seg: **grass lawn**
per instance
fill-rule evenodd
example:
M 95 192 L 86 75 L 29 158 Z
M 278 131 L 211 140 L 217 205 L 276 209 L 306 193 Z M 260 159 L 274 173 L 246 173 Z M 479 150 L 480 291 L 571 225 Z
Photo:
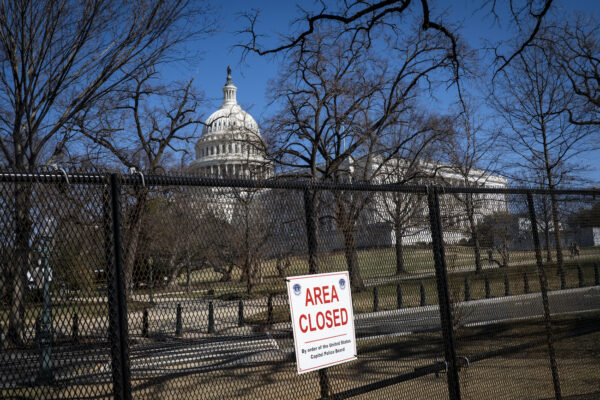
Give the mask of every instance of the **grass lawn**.
M 505 273 L 508 278 L 509 290 L 510 295 L 526 294 L 523 274 L 527 274 L 529 293 L 540 292 L 540 285 L 536 265 L 526 265 L 499 269 L 487 270 L 481 274 L 476 274 L 472 272 L 461 272 L 450 275 L 450 293 L 453 301 L 463 301 L 465 294 L 464 279 L 467 278 L 469 283 L 470 300 L 486 299 L 485 277 L 488 276 L 490 298 L 505 296 Z M 421 305 L 421 283 L 425 292 L 425 305 L 438 305 L 437 286 L 434 277 L 425 279 L 413 279 L 407 278 L 400 283 L 402 295 L 402 307 L 416 307 Z M 377 286 L 378 311 L 398 309 L 397 298 L 397 284 Z M 352 294 L 353 307 L 355 314 L 375 311 L 373 287 L 360 291 L 354 290 Z M 567 288 L 575 288 L 579 286 L 579 279 L 577 263 L 568 261 L 565 265 L 565 275 Z M 273 323 L 289 322 L 289 307 L 285 305 L 274 305 L 273 310 Z M 595 283 L 594 264 L 590 262 L 580 263 L 585 285 L 590 286 Z M 551 266 L 546 269 L 550 290 L 560 290 L 560 277 L 557 273 L 557 266 Z M 265 324 L 268 318 L 268 314 L 266 310 L 246 318 L 248 323 L 261 326 Z
M 401 285 L 403 307 L 412 307 L 421 305 L 421 283 L 425 292 L 425 301 L 426 305 L 437 304 L 437 288 L 433 274 L 433 261 L 430 255 L 430 250 L 419 248 L 406 248 L 405 255 L 407 274 L 395 275 L 394 250 L 386 248 L 360 251 L 358 257 L 361 274 L 366 284 L 380 281 L 382 277 L 392 281 L 390 284 L 377 283 L 379 310 L 387 310 L 397 308 L 396 284 Z M 485 280 L 487 276 L 490 297 L 505 296 L 505 274 L 508 278 L 508 288 L 511 295 L 526 293 L 524 275 L 527 274 L 527 283 L 530 292 L 539 292 L 540 288 L 537 269 L 533 252 L 511 252 L 511 263 L 508 268 L 494 267 L 476 275 L 473 271 L 465 271 L 464 267 L 472 267 L 472 248 L 460 246 L 448 246 L 446 250 L 450 290 L 453 299 L 457 301 L 463 300 L 465 295 L 465 277 L 468 281 L 471 300 L 486 298 Z M 263 270 L 263 281 L 256 283 L 250 295 L 246 293 L 246 285 L 234 275 L 231 282 L 218 282 L 220 275 L 211 270 L 194 271 L 192 275 L 191 294 L 181 290 L 173 296 L 184 299 L 189 298 L 215 298 L 227 300 L 254 298 L 264 298 L 271 293 L 286 295 L 285 280 L 277 275 L 273 262 L 267 262 Z M 578 263 L 581 267 L 585 286 L 595 285 L 594 262 L 600 262 L 600 251 L 596 248 L 582 250 L 583 257 L 579 260 L 566 258 L 565 263 L 566 288 L 579 287 Z M 374 311 L 373 287 L 368 287 L 362 290 L 353 290 L 353 299 L 355 313 Z M 322 272 L 346 270 L 345 254 L 335 253 L 319 256 L 319 267 Z M 556 265 L 545 263 L 550 291 L 562 288 Z M 304 260 L 296 258 L 291 261 L 285 275 L 292 276 L 306 273 L 307 267 Z M 423 278 L 424 271 L 430 275 Z
M 285 280 L 278 275 L 274 259 L 263 263 L 262 272 L 257 274 L 256 282 L 249 296 L 246 292 L 246 284 L 240 281 L 240 270 L 235 268 L 230 282 L 220 282 L 222 275 L 209 268 L 192 272 L 190 286 L 195 295 L 177 294 L 183 297 L 191 297 L 233 299 L 262 297 L 270 293 L 285 293 Z M 358 255 L 358 262 L 362 278 L 366 284 L 383 279 L 396 279 L 395 252 L 393 248 L 359 250 Z M 532 291 L 536 291 L 537 273 L 534 253 L 530 251 L 511 252 L 508 271 L 511 281 L 511 290 L 518 294 L 518 288 L 524 285 L 511 275 L 527 272 L 530 276 L 529 283 Z M 415 275 L 433 271 L 434 267 L 431 249 L 415 247 L 405 247 L 404 260 L 407 273 L 400 276 L 403 280 L 409 280 Z M 473 248 L 462 246 L 446 246 L 446 261 L 449 273 L 457 277 L 464 268 L 474 268 Z M 329 254 L 321 254 L 318 259 L 320 272 L 347 270 L 346 260 L 343 251 Z M 593 272 L 588 267 L 591 263 L 600 261 L 600 248 L 584 248 L 581 252 L 581 263 L 585 268 L 585 280 L 590 284 L 594 281 Z M 295 257 L 289 259 L 289 266 L 285 272 L 286 276 L 304 275 L 308 272 L 306 259 Z M 568 287 L 576 286 L 577 274 L 573 275 L 572 270 L 577 261 L 566 258 L 565 263 L 567 271 Z M 551 290 L 560 288 L 560 281 L 554 280 L 552 274 L 553 268 L 550 263 L 547 267 Z M 495 268 L 487 273 L 491 279 L 496 279 L 499 273 L 503 281 L 504 270 Z M 436 293 L 432 284 L 425 282 L 427 298 Z M 186 278 L 184 273 L 178 279 L 179 291 L 184 291 Z M 480 279 L 479 275 L 474 277 L 475 298 L 479 298 L 477 294 Z M 408 284 L 407 289 L 407 301 L 413 296 L 413 284 Z M 493 281 L 492 292 L 499 296 L 498 282 Z M 489 265 L 483 253 L 484 266 Z
M 401 286 L 403 308 L 422 305 L 421 284 L 424 290 L 426 305 L 435 305 L 438 301 L 436 281 L 432 274 L 433 263 L 430 249 L 405 247 L 405 262 L 408 273 L 395 276 L 395 254 L 392 248 L 360 250 L 358 256 L 361 274 L 366 283 L 375 282 L 386 276 L 392 283 L 377 283 L 378 311 L 397 309 L 397 283 Z M 472 248 L 461 246 L 446 246 L 451 297 L 455 301 L 462 301 L 465 297 L 465 277 L 468 281 L 470 300 L 486 298 L 486 276 L 489 283 L 489 297 L 500 297 L 505 295 L 505 274 L 508 279 L 509 293 L 513 295 L 525 293 L 524 275 L 526 274 L 530 293 L 540 291 L 537 269 L 532 252 L 511 252 L 512 265 L 506 268 L 485 269 L 480 275 L 460 268 L 472 266 Z M 210 269 L 192 272 L 191 293 L 185 293 L 185 276 L 180 276 L 180 286 L 174 290 L 162 291 L 158 287 L 155 291 L 156 298 L 201 299 L 216 299 L 229 300 L 253 298 L 266 298 L 270 293 L 286 297 L 285 280 L 277 275 L 274 261 L 265 263 L 263 271 L 263 281 L 256 284 L 251 294 L 247 295 L 245 283 L 239 281 L 239 275 L 234 274 L 231 282 L 218 282 L 221 276 Z M 87 318 L 106 317 L 108 312 L 106 303 L 82 301 L 59 302 L 52 305 L 53 320 L 66 324 L 71 323 L 74 314 L 78 312 L 81 323 Z M 582 257 L 579 261 L 585 286 L 589 286 L 595 283 L 594 263 L 600 261 L 600 253 L 598 248 L 582 249 Z M 373 286 L 360 290 L 353 290 L 353 305 L 355 314 L 375 311 Z M 339 252 L 319 256 L 319 265 L 322 272 L 347 269 L 344 254 Z M 567 258 L 565 264 L 566 287 L 571 288 L 579 287 L 578 260 Z M 33 328 L 41 310 L 41 303 L 28 303 L 25 312 L 26 326 Z M 560 289 L 560 280 L 555 264 L 546 265 L 550 291 Z M 305 274 L 307 269 L 305 260 L 296 258 L 291 260 L 286 275 Z M 273 323 L 286 321 L 290 318 L 286 303 L 276 302 Z M 266 310 L 248 316 L 252 324 L 263 325 L 268 317 Z M 150 305 L 145 301 L 128 301 L 128 311 L 136 312 Z M 7 327 L 9 310 L 4 306 L 0 311 L 0 323 L 3 330 Z M 423 276 L 425 270 L 429 275 Z

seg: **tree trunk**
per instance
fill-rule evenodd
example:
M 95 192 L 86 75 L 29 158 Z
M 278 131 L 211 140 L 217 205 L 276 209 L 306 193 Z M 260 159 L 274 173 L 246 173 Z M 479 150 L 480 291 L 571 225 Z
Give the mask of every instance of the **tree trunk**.
M 403 227 L 401 221 L 396 221 L 394 225 L 395 237 L 395 245 L 396 267 L 396 274 L 399 275 L 407 272 L 404 266 L 402 237 L 403 235 Z
M 243 283 L 247 282 L 249 273 L 245 264 L 244 263 L 241 267 L 241 273 L 239 281 L 239 283 Z
M 561 242 L 560 227 L 559 219 L 558 214 L 558 206 L 556 197 L 553 192 L 551 195 L 551 203 L 552 215 L 554 231 L 554 237 L 556 253 L 557 261 L 560 273 L 562 274 L 563 266 L 563 258 Z
M 128 241 L 123 244 L 125 248 L 124 254 L 124 271 L 126 291 L 129 295 L 133 282 L 133 275 L 139 243 L 141 238 L 143 220 L 148 191 L 145 187 L 136 191 L 136 201 L 128 215 L 126 226 L 127 232 L 123 232 L 128 236 Z
M 308 260 L 309 274 L 318 274 L 318 261 L 317 257 L 318 247 L 318 241 L 317 218 L 318 192 L 315 190 L 311 191 L 306 188 L 303 193 L 305 216 L 305 220 L 307 243 Z M 322 398 L 329 398 L 330 386 L 328 377 L 327 368 L 318 370 L 320 390 Z
M 191 270 L 189 262 L 186 266 L 186 292 L 188 293 L 190 292 L 191 276 Z
M 507 268 L 509 264 L 510 258 L 509 260 L 510 255 L 508 249 L 507 241 L 506 239 L 503 241 L 501 254 L 502 256 L 502 266 L 503 268 Z
M 31 254 L 30 242 L 32 231 L 32 220 L 30 215 L 31 199 L 31 194 L 32 190 L 30 184 L 15 184 L 14 224 L 15 234 L 15 252 L 11 272 L 12 284 L 8 290 L 11 291 L 11 300 L 7 338 L 9 341 L 18 346 L 23 346 L 25 341 L 25 329 L 24 324 L 25 318 L 25 297 L 27 281 L 26 276 L 27 271 L 30 270 L 30 252 Z
M 364 288 L 364 284 L 360 273 L 356 248 L 355 234 L 355 230 L 353 226 L 347 226 L 343 233 L 344 237 L 345 251 L 345 256 L 348 268 L 351 283 L 351 287 L 356 289 L 360 289 Z
M 232 263 L 222 268 L 212 268 L 217 272 L 222 274 L 222 275 L 219 281 L 222 282 L 230 282 L 232 277 L 232 272 L 236 265 Z
M 552 262 L 552 255 L 550 241 L 550 231 L 549 226 L 547 223 L 544 229 L 545 248 L 546 252 L 546 261 L 548 262 Z
M 255 273 L 252 270 L 252 265 L 248 259 L 246 259 L 244 263 L 244 268 L 246 280 L 247 288 L 247 294 L 251 294 L 254 284 L 254 277 Z
M 171 272 L 168 281 L 167 288 L 174 288 L 176 285 L 178 277 L 185 266 L 187 266 L 188 274 L 188 285 L 189 283 L 189 264 L 190 260 L 187 257 L 186 261 L 177 265 L 175 263 L 175 258 L 174 254 L 169 261 L 169 269 Z
M 316 214 L 317 204 L 317 191 L 304 190 L 304 197 L 305 220 L 307 239 L 308 260 L 309 274 L 314 274 L 318 273 L 318 268 L 317 251 L 318 247 L 317 234 L 317 218 Z
M 285 274 L 286 268 L 283 264 L 283 258 L 279 257 L 277 257 L 276 263 L 276 267 L 278 274 L 279 277 L 281 278 L 285 278 Z
M 358 263 L 358 259 L 356 249 L 356 241 L 355 237 L 356 229 L 356 225 L 352 219 L 352 217 L 346 208 L 346 203 L 344 197 L 340 195 L 336 198 L 337 205 L 336 220 L 339 229 L 341 230 L 344 237 L 344 249 L 348 270 L 352 288 L 364 288 L 364 284 L 361 277 Z
M 475 259 L 475 269 L 476 273 L 480 273 L 482 271 L 480 250 L 480 246 L 478 238 L 478 232 L 474 217 L 474 209 L 472 197 L 472 193 L 468 193 L 467 196 L 466 207 L 469 225 L 470 230 L 471 234 L 471 238 L 473 242 Z
M 250 205 L 248 202 L 244 202 L 244 250 L 243 254 L 244 258 L 243 269 L 243 275 L 246 279 L 247 289 L 247 293 L 250 294 L 252 290 L 254 283 L 254 279 L 255 271 L 253 271 L 253 264 L 251 260 L 250 227 Z
M 558 271 L 562 280 L 564 276 L 562 247 L 560 241 L 560 228 L 558 214 L 558 209 L 557 200 L 555 194 L 551 192 L 550 196 L 551 202 L 552 222 L 553 220 L 554 235 L 556 254 L 558 266 Z M 543 137 L 544 153 L 546 172 L 546 176 L 548 183 L 549 190 L 555 189 L 555 185 L 553 179 L 553 173 L 550 164 L 547 139 L 545 131 L 546 127 L 544 123 L 543 128 Z

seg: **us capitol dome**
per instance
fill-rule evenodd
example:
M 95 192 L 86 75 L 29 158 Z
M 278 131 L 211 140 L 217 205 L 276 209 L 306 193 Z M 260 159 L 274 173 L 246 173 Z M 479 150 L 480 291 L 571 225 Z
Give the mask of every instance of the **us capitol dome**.
M 228 66 L 226 83 L 223 89 L 223 105 L 207 119 L 200 138 L 195 145 L 196 159 L 190 166 L 190 171 L 195 174 L 208 177 L 231 178 L 244 178 L 265 179 L 273 176 L 273 166 L 266 156 L 266 145 L 260 134 L 259 128 L 253 117 L 242 109 L 237 103 L 236 97 L 237 87 L 233 84 L 231 76 L 231 68 Z

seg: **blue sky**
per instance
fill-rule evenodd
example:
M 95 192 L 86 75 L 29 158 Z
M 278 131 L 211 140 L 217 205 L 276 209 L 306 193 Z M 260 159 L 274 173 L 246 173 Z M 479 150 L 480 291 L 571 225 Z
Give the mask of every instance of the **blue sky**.
M 232 66 L 234 82 L 238 88 L 238 102 L 260 122 L 270 112 L 267 98 L 268 81 L 277 75 L 278 59 L 273 57 L 262 57 L 250 54 L 241 64 L 241 51 L 233 47 L 245 38 L 236 34 L 244 24 L 244 20 L 240 18 L 240 13 L 258 9 L 261 13 L 258 29 L 269 37 L 264 39 L 264 43 L 276 43 L 277 35 L 290 32 L 292 22 L 299 15 L 296 1 L 252 1 L 232 0 L 217 6 L 219 15 L 219 32 L 208 37 L 188 44 L 189 54 L 198 54 L 198 56 L 189 57 L 186 62 L 175 65 L 165 71 L 165 80 L 194 78 L 196 84 L 211 101 L 203 112 L 206 117 L 221 104 L 221 89 L 225 82 L 227 64 Z M 497 25 L 488 13 L 476 10 L 478 2 L 464 0 L 434 2 L 431 12 L 433 18 L 446 12 L 445 20 L 461 23 L 460 34 L 472 47 L 481 47 L 485 40 L 494 41 L 508 37 L 507 27 Z M 554 10 L 555 15 L 579 11 L 588 15 L 594 14 L 600 17 L 600 1 L 590 0 L 578 0 L 574 1 L 555 1 Z M 436 92 L 436 99 L 429 99 L 428 104 L 437 107 L 439 112 L 445 112 L 447 108 L 455 99 L 455 90 Z M 586 174 L 593 181 L 600 181 L 600 152 L 587 154 L 582 161 L 592 167 Z M 315 6 L 313 1 L 302 3 L 309 7 Z

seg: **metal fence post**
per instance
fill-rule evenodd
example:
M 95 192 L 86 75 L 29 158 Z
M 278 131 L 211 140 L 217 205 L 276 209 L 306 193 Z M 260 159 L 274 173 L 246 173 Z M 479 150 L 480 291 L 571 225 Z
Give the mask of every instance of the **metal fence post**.
M 115 399 L 131 400 L 131 391 L 127 313 L 126 292 L 124 280 L 121 222 L 121 186 L 118 174 L 111 174 L 107 177 L 109 185 L 105 185 L 104 220 L 105 250 L 109 272 L 107 286 L 109 309 L 109 326 L 111 349 L 113 384 L 113 391 Z
M 267 325 L 270 329 L 271 328 L 273 324 L 273 293 L 269 293 L 267 301 Z
M 183 326 L 182 321 L 182 308 L 181 303 L 177 303 L 176 314 L 176 322 L 175 335 L 179 337 L 180 336 L 182 335 Z
M 551 324 L 548 295 L 548 284 L 546 272 L 543 263 L 539 238 L 537 221 L 532 194 L 528 192 L 527 199 L 530 219 L 533 239 L 535 248 L 535 252 L 541 291 L 544 314 L 545 325 L 547 337 L 548 350 L 554 387 L 555 397 L 558 400 L 562 399 L 558 369 L 553 342 L 553 336 Z
M 399 285 L 398 283 L 396 288 L 397 302 L 397 308 L 400 309 L 403 307 L 402 291 L 400 283 Z
M 78 314 L 76 311 L 73 315 L 72 326 L 72 338 L 73 342 L 77 343 L 79 338 L 79 319 Z
M 437 189 L 435 187 L 428 191 L 428 203 L 434 258 L 439 307 L 444 346 L 445 360 L 448 366 L 447 381 L 450 400 L 459 400 L 461 397 L 455 344 L 447 273 L 445 254 L 443 239 L 441 217 L 439 203 L 439 197 Z
M 215 325 L 214 310 L 214 306 L 213 301 L 209 301 L 208 306 L 208 329 L 207 329 L 209 334 L 215 333 Z
M 303 192 L 303 197 L 305 217 L 305 223 L 307 239 L 308 260 L 309 268 L 309 274 L 314 274 L 318 273 L 317 248 L 318 244 L 317 237 L 317 210 L 315 210 L 315 203 L 317 196 L 317 191 L 306 188 Z M 326 399 L 330 398 L 331 390 L 329 379 L 326 368 L 318 370 L 318 373 L 321 398 Z
M 375 285 L 375 287 L 373 287 L 373 310 L 374 312 L 378 312 L 379 310 L 379 302 L 378 289 Z
M 142 322 L 141 335 L 144 337 L 149 337 L 149 317 L 148 308 L 144 308 L 143 311 L 142 318 Z
M 244 318 L 244 306 L 243 301 L 241 298 L 238 303 L 238 326 L 241 327 L 245 325 Z

